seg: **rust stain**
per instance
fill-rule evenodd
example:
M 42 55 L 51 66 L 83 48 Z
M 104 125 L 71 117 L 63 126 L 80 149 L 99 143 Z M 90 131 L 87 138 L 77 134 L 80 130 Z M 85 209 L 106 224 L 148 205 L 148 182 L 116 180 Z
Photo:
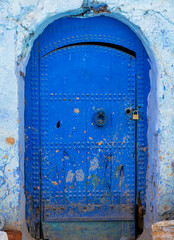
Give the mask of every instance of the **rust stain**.
M 17 123 L 19 123 L 19 120 L 17 118 Z
M 101 141 L 99 142 L 98 143 L 99 146 L 103 144 L 103 141 Z
M 7 137 L 9 138 L 5 138 L 7 139 L 5 140 L 7 144 L 12 145 L 15 143 L 15 139 L 12 137 Z
M 127 136 L 126 135 L 123 139 L 123 141 L 121 145 L 123 145 L 126 141 Z
M 20 76 L 24 79 L 25 78 L 25 74 L 21 71 L 20 72 Z
M 5 155 L 4 158 L 7 159 L 8 155 Z
M 94 14 L 97 14 L 105 12 L 110 13 L 112 13 L 107 9 L 107 5 L 102 5 L 104 6 L 101 6 L 97 8 L 92 8 L 91 6 L 92 11 L 93 9 Z
M 162 156 L 159 156 L 159 159 L 162 160 Z
M 168 210 L 167 203 L 164 207 L 164 210 L 167 211 Z
M 56 150 L 56 153 L 60 152 L 58 151 L 60 150 Z
M 90 137 L 89 137 L 90 140 L 94 139 Z
M 80 112 L 78 108 L 75 108 L 74 111 L 76 114 L 80 114 L 78 113 Z
M 59 184 L 55 181 L 52 181 L 53 184 L 57 186 Z
M 144 147 L 143 149 L 145 153 L 146 151 L 148 148 L 149 147 Z

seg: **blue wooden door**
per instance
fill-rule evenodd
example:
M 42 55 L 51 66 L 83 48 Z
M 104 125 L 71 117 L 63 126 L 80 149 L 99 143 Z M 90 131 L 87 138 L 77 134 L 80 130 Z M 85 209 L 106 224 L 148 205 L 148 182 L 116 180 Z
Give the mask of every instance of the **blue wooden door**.
M 108 18 L 101 17 L 90 19 L 73 19 L 74 26 L 70 28 L 69 20 L 60 20 L 52 24 L 46 33 L 40 37 L 39 41 L 35 43 L 35 48 L 40 47 L 38 55 L 38 74 L 39 82 L 34 84 L 36 92 L 32 95 L 36 98 L 35 107 L 39 116 L 36 127 L 39 132 L 38 141 L 35 147 L 40 149 L 40 159 L 37 165 L 41 165 L 37 176 L 34 183 L 37 187 L 38 175 L 40 175 L 39 192 L 39 210 L 41 214 L 39 223 L 44 239 L 76 240 L 81 239 L 101 239 L 119 240 L 123 236 L 132 239 L 135 235 L 135 212 L 137 188 L 136 178 L 137 166 L 136 158 L 137 124 L 133 117 L 133 112 L 137 107 L 137 71 L 136 53 L 125 46 L 118 45 L 111 41 L 109 33 L 112 29 L 113 22 Z M 92 24 L 98 25 L 100 21 L 109 22 L 104 29 L 100 27 L 97 38 Z M 61 42 L 57 32 L 64 23 L 61 39 L 67 39 Z M 49 36 L 54 39 L 54 48 L 46 42 Z M 72 28 L 79 34 L 74 37 Z M 128 31 L 129 40 L 134 37 Z M 125 33 L 122 28 L 118 25 L 124 37 Z M 37 214 L 37 207 L 33 210 Z M 31 115 L 27 113 L 28 119 Z M 33 88 L 31 83 L 31 93 Z M 59 42 L 63 45 L 58 46 Z M 34 191 L 33 195 L 38 194 Z M 103 33 L 105 37 L 101 38 Z M 128 46 L 133 44 L 129 42 Z M 79 37 L 80 32 L 82 37 Z
M 128 54 L 113 48 L 102 46 L 85 44 L 67 47 L 53 52 L 45 56 L 41 60 L 41 87 L 40 91 L 41 113 L 41 147 L 42 151 L 41 162 L 42 199 L 44 203 L 44 222 L 75 221 L 109 221 L 134 220 L 135 190 L 135 124 L 126 113 L 126 108 L 135 108 L 135 58 Z

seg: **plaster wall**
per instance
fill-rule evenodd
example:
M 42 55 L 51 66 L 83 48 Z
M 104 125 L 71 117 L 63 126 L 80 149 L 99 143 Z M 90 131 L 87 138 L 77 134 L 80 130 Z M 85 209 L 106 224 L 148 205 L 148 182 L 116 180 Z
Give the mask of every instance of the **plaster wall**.
M 152 228 L 152 239 L 155 240 L 170 240 L 174 239 L 174 221 L 172 220 L 170 221 L 162 221 L 154 224 Z
M 7 223 L 7 228 L 14 229 L 20 229 L 24 232 L 23 239 L 27 239 L 25 220 L 24 172 L 24 81 L 25 71 L 30 52 L 33 42 L 48 24 L 58 18 L 65 16 L 73 15 L 83 12 L 81 6 L 84 1 L 78 0 L 1 0 L 0 5 L 0 104 L 0 206 L 1 212 L 6 217 Z M 145 228 L 150 230 L 152 223 L 171 217 L 174 206 L 174 142 L 174 33 L 174 4 L 173 0 L 148 0 L 144 1 L 136 0 L 105 0 L 101 3 L 106 3 L 109 11 L 100 13 L 114 17 L 128 25 L 140 38 L 148 53 L 151 66 L 150 76 L 151 82 L 151 89 L 148 100 L 149 104 L 147 112 L 149 120 L 148 138 L 149 150 L 149 159 L 147 177 L 147 192 Z M 95 15 L 96 12 L 91 11 L 90 16 Z M 88 1 L 88 5 L 93 4 Z

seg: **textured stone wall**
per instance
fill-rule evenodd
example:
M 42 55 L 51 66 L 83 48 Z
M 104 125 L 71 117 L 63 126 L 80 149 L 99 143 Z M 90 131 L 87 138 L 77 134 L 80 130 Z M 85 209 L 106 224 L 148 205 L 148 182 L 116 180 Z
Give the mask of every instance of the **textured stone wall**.
M 7 220 L 7 227 L 24 231 L 25 227 L 25 222 L 24 169 L 24 81 L 25 71 L 31 48 L 33 42 L 48 24 L 58 18 L 64 16 L 75 15 L 83 11 L 81 7 L 83 1 L 79 0 L 2 0 L 0 4 L 0 105 L 0 207 L 1 211 L 5 216 Z M 106 0 L 102 2 L 107 4 L 107 9 L 97 9 L 97 2 L 93 3 L 95 9 L 91 11 L 89 15 L 103 14 L 114 17 L 128 25 L 138 36 L 142 41 L 149 55 L 151 67 L 150 75 L 151 81 L 151 91 L 148 99 L 149 103 L 148 111 L 149 121 L 148 139 L 149 147 L 149 160 L 147 178 L 147 208 L 145 222 L 145 228 L 151 229 L 151 223 L 171 217 L 174 206 L 173 198 L 174 184 L 174 112 L 174 25 L 173 21 L 174 9 L 173 0 L 160 1 L 152 0 Z M 92 8 L 92 1 L 87 1 Z
M 170 221 L 166 221 L 155 223 L 152 227 L 152 239 L 155 240 L 173 240 L 174 238 L 174 220 Z

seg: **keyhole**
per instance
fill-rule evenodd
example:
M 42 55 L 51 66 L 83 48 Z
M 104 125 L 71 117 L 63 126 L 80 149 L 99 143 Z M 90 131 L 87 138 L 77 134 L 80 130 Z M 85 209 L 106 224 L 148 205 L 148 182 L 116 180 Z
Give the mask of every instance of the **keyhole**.
M 60 121 L 58 121 L 57 124 L 57 128 L 61 127 L 60 126 Z

